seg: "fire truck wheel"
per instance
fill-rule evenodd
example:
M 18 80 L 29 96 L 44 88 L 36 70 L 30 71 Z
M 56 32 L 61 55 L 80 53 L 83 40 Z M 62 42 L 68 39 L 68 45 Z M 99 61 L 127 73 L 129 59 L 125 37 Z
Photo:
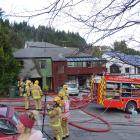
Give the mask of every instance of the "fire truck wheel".
M 132 110 L 136 110 L 137 108 L 137 106 L 135 102 L 131 101 L 127 103 L 126 108 L 126 112 L 131 113 Z

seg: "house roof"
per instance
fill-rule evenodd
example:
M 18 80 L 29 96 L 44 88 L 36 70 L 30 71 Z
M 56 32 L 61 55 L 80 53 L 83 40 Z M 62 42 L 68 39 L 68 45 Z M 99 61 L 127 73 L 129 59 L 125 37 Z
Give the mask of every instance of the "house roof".
M 75 57 L 70 58 L 72 57 L 68 57 L 65 59 L 69 62 L 80 62 L 85 61 L 83 62 L 88 61 L 101 61 L 99 60 L 103 61 L 104 60 L 105 62 L 105 59 L 101 59 L 100 57 L 100 59 L 95 57 L 89 56 L 87 57 L 79 57 L 73 58 Z
M 130 65 L 136 66 L 140 66 L 140 56 L 138 55 L 127 55 L 123 53 L 113 52 L 106 52 L 105 54 L 110 56 L 113 57 L 114 57 Z
M 51 48 L 49 47 L 53 48 L 51 47 L 55 48 L 62 47 L 60 46 L 46 42 L 36 42 L 30 41 L 26 41 L 25 44 L 25 48 L 30 48 L 28 47 L 32 48 L 36 48 L 34 47 L 39 48 Z
M 52 58 L 54 60 L 65 60 L 65 57 L 73 55 L 73 54 L 77 49 L 78 48 L 62 47 L 48 43 L 44 42 L 26 42 L 25 47 L 26 48 L 20 49 L 14 53 L 14 57 L 17 58 L 22 59 L 20 58 L 24 59 L 37 58 Z M 85 53 L 77 53 L 79 54 L 75 56 L 91 56 Z

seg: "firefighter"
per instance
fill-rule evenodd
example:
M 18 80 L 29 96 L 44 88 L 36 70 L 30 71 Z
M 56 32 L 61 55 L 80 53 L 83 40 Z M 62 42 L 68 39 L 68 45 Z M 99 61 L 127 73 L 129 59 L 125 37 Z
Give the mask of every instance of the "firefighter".
M 23 96 L 24 88 L 25 85 L 24 84 L 23 79 L 20 79 L 18 82 L 18 84 L 19 96 Z
M 69 98 L 68 91 L 68 85 L 66 84 L 64 84 L 62 89 L 59 91 L 58 96 L 61 98 L 67 96 L 65 97 Z M 59 96 L 59 94 L 60 94 L 60 95 Z M 62 94 L 62 95 L 61 96 L 61 94 Z
M 69 133 L 68 120 L 70 116 L 70 112 L 69 109 L 70 103 L 69 98 L 67 94 L 67 92 L 65 92 L 62 90 L 61 90 L 58 95 L 61 99 L 62 101 L 61 100 L 62 112 L 62 121 L 61 122 L 63 134 L 63 138 L 69 137 Z
M 93 86 L 94 80 L 92 78 L 90 81 L 90 91 L 92 94 L 93 90 Z
M 62 129 L 61 125 L 62 115 L 60 106 L 61 102 L 60 104 L 61 100 L 60 97 L 56 96 L 56 98 L 55 96 L 53 100 L 54 104 L 52 108 L 50 108 L 49 104 L 47 107 L 48 115 L 50 120 L 50 124 L 52 128 L 54 136 L 55 139 L 58 140 L 62 140 Z
M 91 92 L 93 92 L 93 88 L 95 87 L 93 87 L 95 76 L 93 74 L 90 81 L 90 88 Z
M 26 80 L 25 95 L 24 93 L 25 101 L 25 109 L 28 110 L 29 109 L 30 99 L 31 87 L 30 88 L 31 84 L 31 81 L 30 80 Z
M 65 84 L 64 83 L 63 88 L 62 90 L 66 93 L 64 94 L 68 97 L 69 96 L 67 90 L 68 90 L 68 86 L 69 85 Z
M 94 86 L 95 76 L 93 74 L 90 81 L 90 96 L 92 100 L 93 98 L 94 90 Z
M 41 99 L 43 95 L 42 91 L 39 85 L 39 81 L 37 79 L 32 86 L 31 88 L 32 90 L 31 91 L 34 102 L 35 100 L 35 104 L 36 110 L 37 110 L 41 111 L 42 109 Z

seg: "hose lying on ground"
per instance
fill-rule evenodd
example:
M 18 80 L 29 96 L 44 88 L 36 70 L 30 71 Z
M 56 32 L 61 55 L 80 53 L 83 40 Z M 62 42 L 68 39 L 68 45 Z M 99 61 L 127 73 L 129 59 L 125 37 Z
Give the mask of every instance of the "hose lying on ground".
M 94 99 L 87 95 L 88 96 L 83 97 L 85 98 L 79 99 L 81 98 L 71 97 L 70 100 L 71 104 L 70 109 L 71 110 L 79 109 L 85 113 L 90 116 L 94 119 L 100 120 L 100 121 L 108 127 L 104 128 L 89 128 L 82 126 L 84 125 L 77 124 L 71 121 L 70 123 L 69 121 L 69 124 L 80 129 L 91 132 L 107 132 L 111 130 L 111 126 L 110 123 L 109 123 L 100 116 L 99 116 L 96 114 L 94 114 L 90 112 L 86 111 L 86 108 Z M 24 99 L 2 99 L 1 102 L 20 102 L 20 103 L 24 101 Z M 26 112 L 26 109 L 25 111 L 24 106 L 14 106 L 15 109 L 19 112 Z M 32 108 L 34 108 L 34 105 L 32 104 L 29 106 Z M 44 115 L 43 111 L 42 113 L 41 111 L 40 114 Z M 46 105 L 44 104 L 46 103 L 42 102 L 43 105 Z M 48 102 L 51 104 L 51 101 Z M 44 114 L 47 115 L 47 113 Z M 77 122 L 80 123 L 80 121 Z M 85 121 L 86 123 L 86 120 Z
M 94 99 L 91 100 L 91 97 L 90 99 L 88 95 L 83 101 L 82 99 L 82 105 L 80 106 L 79 104 L 78 107 L 76 103 L 75 105 L 76 106 L 72 108 L 72 110 L 75 109 L 81 109 L 81 111 L 82 111 L 93 118 L 94 119 L 95 118 L 99 120 L 104 123 L 107 127 L 108 128 L 89 128 L 82 126 L 82 125 L 71 122 L 69 122 L 69 124 L 80 129 L 91 132 L 107 132 L 111 130 L 111 126 L 110 123 L 109 123 L 100 116 L 97 115 L 89 112 L 87 111 L 86 110 L 86 106 L 88 106 Z M 78 99 L 76 99 L 76 102 L 78 102 Z M 73 101 L 75 102 L 74 99 Z M 80 122 L 79 120 L 78 122 Z

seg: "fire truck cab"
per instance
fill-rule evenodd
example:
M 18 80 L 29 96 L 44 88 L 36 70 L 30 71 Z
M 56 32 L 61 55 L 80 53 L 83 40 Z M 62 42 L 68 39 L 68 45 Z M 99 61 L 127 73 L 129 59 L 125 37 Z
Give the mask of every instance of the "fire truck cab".
M 132 110 L 136 110 L 136 109 L 140 108 L 140 79 L 133 78 L 129 78 L 125 76 L 119 76 L 105 75 L 107 76 L 102 76 L 98 84 L 97 93 L 97 103 L 104 106 L 106 108 L 116 108 L 123 109 L 128 112 L 130 113 Z M 94 93 L 93 95 L 95 95 Z

